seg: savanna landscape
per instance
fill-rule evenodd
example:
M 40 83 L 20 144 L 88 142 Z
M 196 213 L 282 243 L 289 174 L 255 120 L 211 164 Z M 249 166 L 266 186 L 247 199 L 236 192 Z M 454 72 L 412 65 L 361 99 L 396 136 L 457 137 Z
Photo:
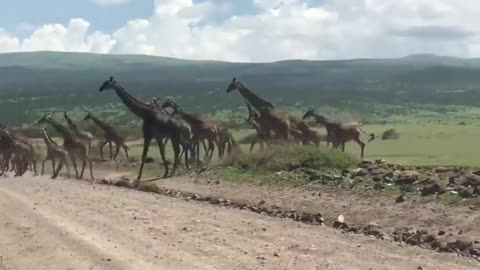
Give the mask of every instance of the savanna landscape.
M 480 200 L 480 156 L 477 148 L 480 135 L 480 60 L 429 55 L 413 55 L 401 58 L 324 61 L 286 61 L 267 63 L 237 63 L 214 61 L 197 61 L 138 55 L 103 55 L 79 53 L 33 52 L 0 54 L 0 112 L 3 177 L 0 181 L 2 232 L 0 236 L 0 269 L 478 269 L 480 257 Z M 82 178 L 72 165 L 71 158 L 87 165 Z M 257 101 L 244 99 L 243 87 L 257 95 Z M 177 117 L 183 115 L 188 127 L 185 137 Z M 144 154 L 146 137 L 154 137 L 148 153 Z M 320 125 L 317 117 L 304 117 L 310 111 L 328 121 Z M 203 147 L 204 143 L 215 148 L 209 157 Z M 356 137 L 365 144 L 363 159 Z M 305 134 L 314 134 L 319 141 L 307 138 Z M 48 158 L 43 175 L 40 165 Z M 165 161 L 158 149 L 165 147 Z M 287 123 L 288 129 L 271 124 Z M 225 149 L 220 155 L 218 150 L 223 141 Z M 172 169 L 178 156 L 178 170 Z M 92 178 L 88 170 L 92 162 Z

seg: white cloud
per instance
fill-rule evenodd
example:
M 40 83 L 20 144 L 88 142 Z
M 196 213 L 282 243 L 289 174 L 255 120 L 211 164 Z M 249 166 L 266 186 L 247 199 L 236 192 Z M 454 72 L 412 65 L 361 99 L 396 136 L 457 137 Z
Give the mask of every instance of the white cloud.
M 11 36 L 7 33 L 4 30 L 0 29 L 0 53 L 6 52 L 17 51 L 19 48 L 20 41 L 16 38 Z
M 131 1 L 132 0 L 89 0 L 92 2 L 98 5 L 103 6 L 120 5 L 125 4 Z
M 155 9 L 150 18 L 141 18 L 129 21 L 122 27 L 110 34 L 91 31 L 89 23 L 80 19 L 74 19 L 66 26 L 55 24 L 42 26 L 36 29 L 31 36 L 23 40 L 19 39 L 0 31 L 0 51 L 33 50 L 50 50 L 121 53 L 131 53 L 150 54 L 193 59 L 210 59 L 240 61 L 269 61 L 294 58 L 325 59 L 368 57 L 395 57 L 415 53 L 433 53 L 460 56 L 480 56 L 480 5 L 473 0 L 327 0 L 315 5 L 311 1 L 299 0 L 251 0 L 260 9 L 258 14 L 232 16 L 221 22 L 212 23 L 211 17 L 231 11 L 228 5 L 219 5 L 209 1 L 197 2 L 190 0 L 155 0 Z
M 108 35 L 98 32 L 89 32 L 90 23 L 82 19 L 71 19 L 68 25 L 64 26 L 60 24 L 49 24 L 41 27 L 34 31 L 32 35 L 24 40 L 21 45 L 21 50 L 26 51 L 39 51 L 43 50 L 58 51 L 74 51 L 85 52 L 108 53 L 116 42 Z

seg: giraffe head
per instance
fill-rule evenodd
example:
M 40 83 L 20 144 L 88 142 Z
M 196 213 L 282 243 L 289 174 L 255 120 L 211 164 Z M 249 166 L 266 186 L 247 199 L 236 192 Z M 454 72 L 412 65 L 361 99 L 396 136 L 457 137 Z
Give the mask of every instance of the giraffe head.
M 37 124 L 43 124 L 48 122 L 48 121 L 52 120 L 52 118 L 51 114 L 44 114 L 42 118 L 37 121 Z
M 90 112 L 87 112 L 87 113 L 83 120 L 85 120 L 85 121 L 93 118 L 92 117 L 92 116 Z
M 100 92 L 107 90 L 114 89 L 117 83 L 113 76 L 110 77 L 110 78 L 103 83 L 99 89 Z
M 161 108 L 164 109 L 169 108 L 169 107 L 173 109 L 177 109 L 178 107 L 178 105 L 170 98 L 166 98 L 165 102 L 162 104 Z
M 237 78 L 233 78 L 232 82 L 229 85 L 226 91 L 228 93 L 233 91 L 239 89 L 239 88 L 241 85 L 241 83 L 240 82 L 235 79 Z
M 309 108 L 302 118 L 302 119 L 306 120 L 305 119 L 312 117 L 314 117 L 315 113 L 315 109 L 311 107 L 312 108 Z

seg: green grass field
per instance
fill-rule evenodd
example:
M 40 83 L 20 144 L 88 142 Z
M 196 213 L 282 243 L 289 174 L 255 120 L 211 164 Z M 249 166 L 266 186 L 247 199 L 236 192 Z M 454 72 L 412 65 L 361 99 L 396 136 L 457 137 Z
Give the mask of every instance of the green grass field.
M 389 162 L 407 165 L 429 166 L 431 165 L 480 167 L 480 151 L 477 147 L 480 136 L 480 120 L 470 121 L 465 125 L 459 125 L 459 121 L 453 120 L 442 122 L 432 121 L 422 123 L 418 122 L 393 124 L 387 125 L 366 125 L 362 127 L 366 132 L 375 134 L 377 138 L 365 147 L 365 159 L 370 160 L 379 159 L 383 159 Z M 400 133 L 400 139 L 396 140 L 381 140 L 382 133 L 389 128 L 394 128 Z M 360 153 L 359 146 L 353 142 L 348 142 L 345 149 L 358 157 Z M 237 130 L 233 132 L 237 140 L 255 131 L 251 130 Z M 141 156 L 142 149 L 142 145 L 136 145 L 131 147 L 132 155 L 138 158 Z M 158 161 L 159 156 L 158 147 L 151 147 L 148 155 Z M 243 150 L 248 151 L 249 145 L 242 145 Z M 365 141 L 369 138 L 364 134 L 362 138 Z M 323 128 L 319 128 L 319 132 L 325 132 Z M 170 151 L 166 154 L 171 157 Z

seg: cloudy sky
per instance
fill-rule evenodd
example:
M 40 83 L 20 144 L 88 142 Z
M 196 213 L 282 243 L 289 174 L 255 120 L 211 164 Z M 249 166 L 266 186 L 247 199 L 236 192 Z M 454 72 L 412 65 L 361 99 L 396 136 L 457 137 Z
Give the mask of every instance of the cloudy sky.
M 33 51 L 41 50 L 146 54 L 193 59 L 206 59 L 262 62 L 289 59 L 336 59 L 378 57 L 396 57 L 419 53 L 432 53 L 444 55 L 468 57 L 480 57 L 480 2 L 476 0 L 41 0 L 8 0 L 1 3 L 2 14 L 0 18 L 0 52 Z

